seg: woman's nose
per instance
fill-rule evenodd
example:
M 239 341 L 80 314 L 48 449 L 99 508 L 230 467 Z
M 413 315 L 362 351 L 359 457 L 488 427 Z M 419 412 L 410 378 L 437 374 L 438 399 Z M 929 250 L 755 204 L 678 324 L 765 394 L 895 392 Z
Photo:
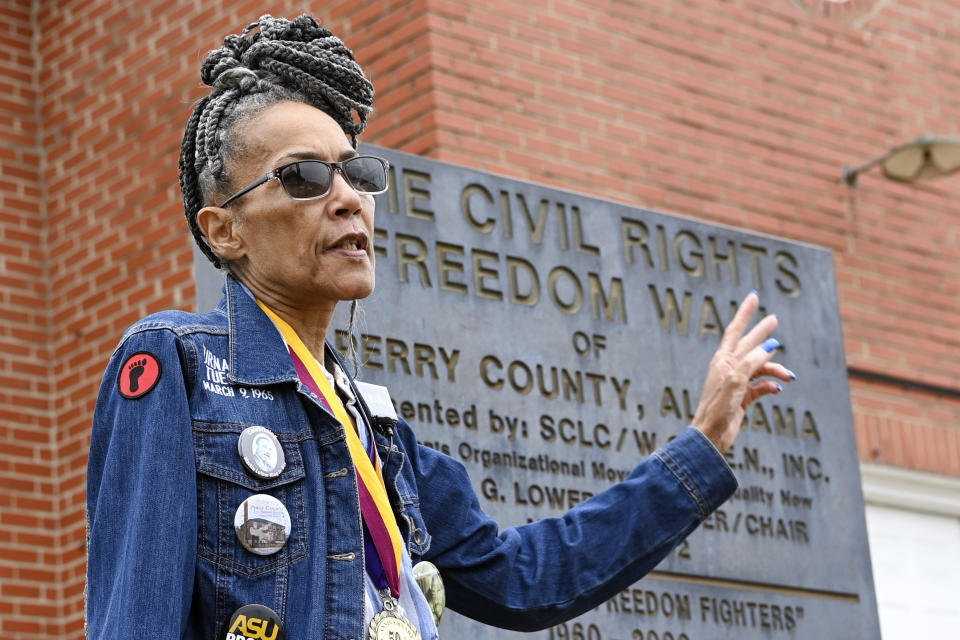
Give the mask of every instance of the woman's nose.
M 360 211 L 361 203 L 360 195 L 353 187 L 346 178 L 338 166 L 333 173 L 333 180 L 329 195 L 334 206 L 334 214 L 338 216 L 356 213 Z

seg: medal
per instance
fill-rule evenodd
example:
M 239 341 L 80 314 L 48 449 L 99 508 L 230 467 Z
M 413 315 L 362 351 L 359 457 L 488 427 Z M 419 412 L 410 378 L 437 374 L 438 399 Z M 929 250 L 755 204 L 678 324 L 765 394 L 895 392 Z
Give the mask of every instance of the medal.
M 293 365 L 301 381 L 342 426 L 349 454 L 355 467 L 359 504 L 363 525 L 364 560 L 366 572 L 378 590 L 384 608 L 372 620 L 368 629 L 368 640 L 421 640 L 417 627 L 399 612 L 397 600 L 400 595 L 401 584 L 400 573 L 402 549 L 402 539 L 386 489 L 372 431 L 368 422 L 362 419 L 356 428 L 367 428 L 369 450 L 365 448 L 340 398 L 333 387 L 338 387 L 350 401 L 356 399 L 346 375 L 339 366 L 334 367 L 333 384 L 328 380 L 323 368 L 289 324 L 258 300 L 259 306 L 277 326 L 287 343 Z
M 388 590 L 384 590 L 379 593 L 383 604 L 383 610 L 372 619 L 368 629 L 367 640 L 420 640 L 420 635 L 416 627 L 405 617 L 398 612 L 396 603 L 390 595 Z

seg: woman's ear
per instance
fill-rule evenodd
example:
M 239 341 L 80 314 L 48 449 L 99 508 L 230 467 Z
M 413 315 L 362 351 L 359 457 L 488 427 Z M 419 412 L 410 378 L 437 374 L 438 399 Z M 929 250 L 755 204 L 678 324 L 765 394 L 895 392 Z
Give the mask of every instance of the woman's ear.
M 238 232 L 235 211 L 219 207 L 208 206 L 201 209 L 197 215 L 197 223 L 211 249 L 219 256 L 229 262 L 234 262 L 245 256 L 245 248 L 242 238 Z

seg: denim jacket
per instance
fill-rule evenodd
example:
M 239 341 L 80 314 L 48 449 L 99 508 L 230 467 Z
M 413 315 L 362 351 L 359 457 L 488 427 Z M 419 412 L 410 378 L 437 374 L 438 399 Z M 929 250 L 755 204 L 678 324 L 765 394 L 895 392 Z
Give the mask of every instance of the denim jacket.
M 342 427 L 300 381 L 278 331 L 237 282 L 228 277 L 224 298 L 216 310 L 203 314 L 169 311 L 149 316 L 128 329 L 107 367 L 96 407 L 88 467 L 88 526 L 87 635 L 92 640 L 150 635 L 212 640 L 237 608 L 250 603 L 264 604 L 281 615 L 287 638 L 363 639 L 364 576 L 362 526 L 356 482 Z M 542 629 L 592 608 L 643 576 L 733 492 L 737 483 L 721 454 L 692 427 L 640 463 L 625 481 L 572 508 L 565 516 L 503 530 L 483 512 L 462 463 L 417 443 L 413 429 L 401 420 L 392 434 L 375 433 L 386 485 L 406 547 L 414 562 L 425 558 L 440 567 L 450 608 L 491 625 L 520 630 Z M 241 546 L 232 524 L 239 503 L 256 492 L 272 495 L 284 504 L 293 522 L 288 542 L 274 555 L 255 555 Z M 278 477 L 262 480 L 245 472 L 237 448 L 239 434 L 250 425 L 267 426 L 280 440 L 287 464 Z M 148 359 L 146 353 L 158 363 L 159 378 L 135 369 Z M 144 383 L 131 394 L 132 375 Z

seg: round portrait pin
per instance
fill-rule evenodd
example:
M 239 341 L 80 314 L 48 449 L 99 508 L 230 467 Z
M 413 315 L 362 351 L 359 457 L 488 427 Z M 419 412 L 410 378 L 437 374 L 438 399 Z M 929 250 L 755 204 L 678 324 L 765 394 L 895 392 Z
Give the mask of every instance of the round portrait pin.
M 286 544 L 292 529 L 290 516 L 285 506 L 278 499 L 266 494 L 256 494 L 243 501 L 237 509 L 234 520 L 235 531 L 240 542 L 249 552 L 259 555 L 270 555 L 276 553 Z
M 435 624 L 439 625 L 440 621 L 445 610 L 445 587 L 437 567 L 429 561 L 420 561 L 413 568 L 413 575 L 427 601 L 434 619 Z
M 118 378 L 118 391 L 124 397 L 130 399 L 140 398 L 152 390 L 160 378 L 161 372 L 160 363 L 152 353 L 146 352 L 138 352 L 129 357 L 122 365 Z
M 222 635 L 221 640 L 261 639 L 266 640 L 285 640 L 285 630 L 277 613 L 268 607 L 258 604 L 248 604 L 237 609 L 231 616 Z
M 267 428 L 260 426 L 250 426 L 241 432 L 238 442 L 238 452 L 245 467 L 253 475 L 261 479 L 270 479 L 279 476 L 285 467 L 285 455 L 282 447 L 277 437 Z

